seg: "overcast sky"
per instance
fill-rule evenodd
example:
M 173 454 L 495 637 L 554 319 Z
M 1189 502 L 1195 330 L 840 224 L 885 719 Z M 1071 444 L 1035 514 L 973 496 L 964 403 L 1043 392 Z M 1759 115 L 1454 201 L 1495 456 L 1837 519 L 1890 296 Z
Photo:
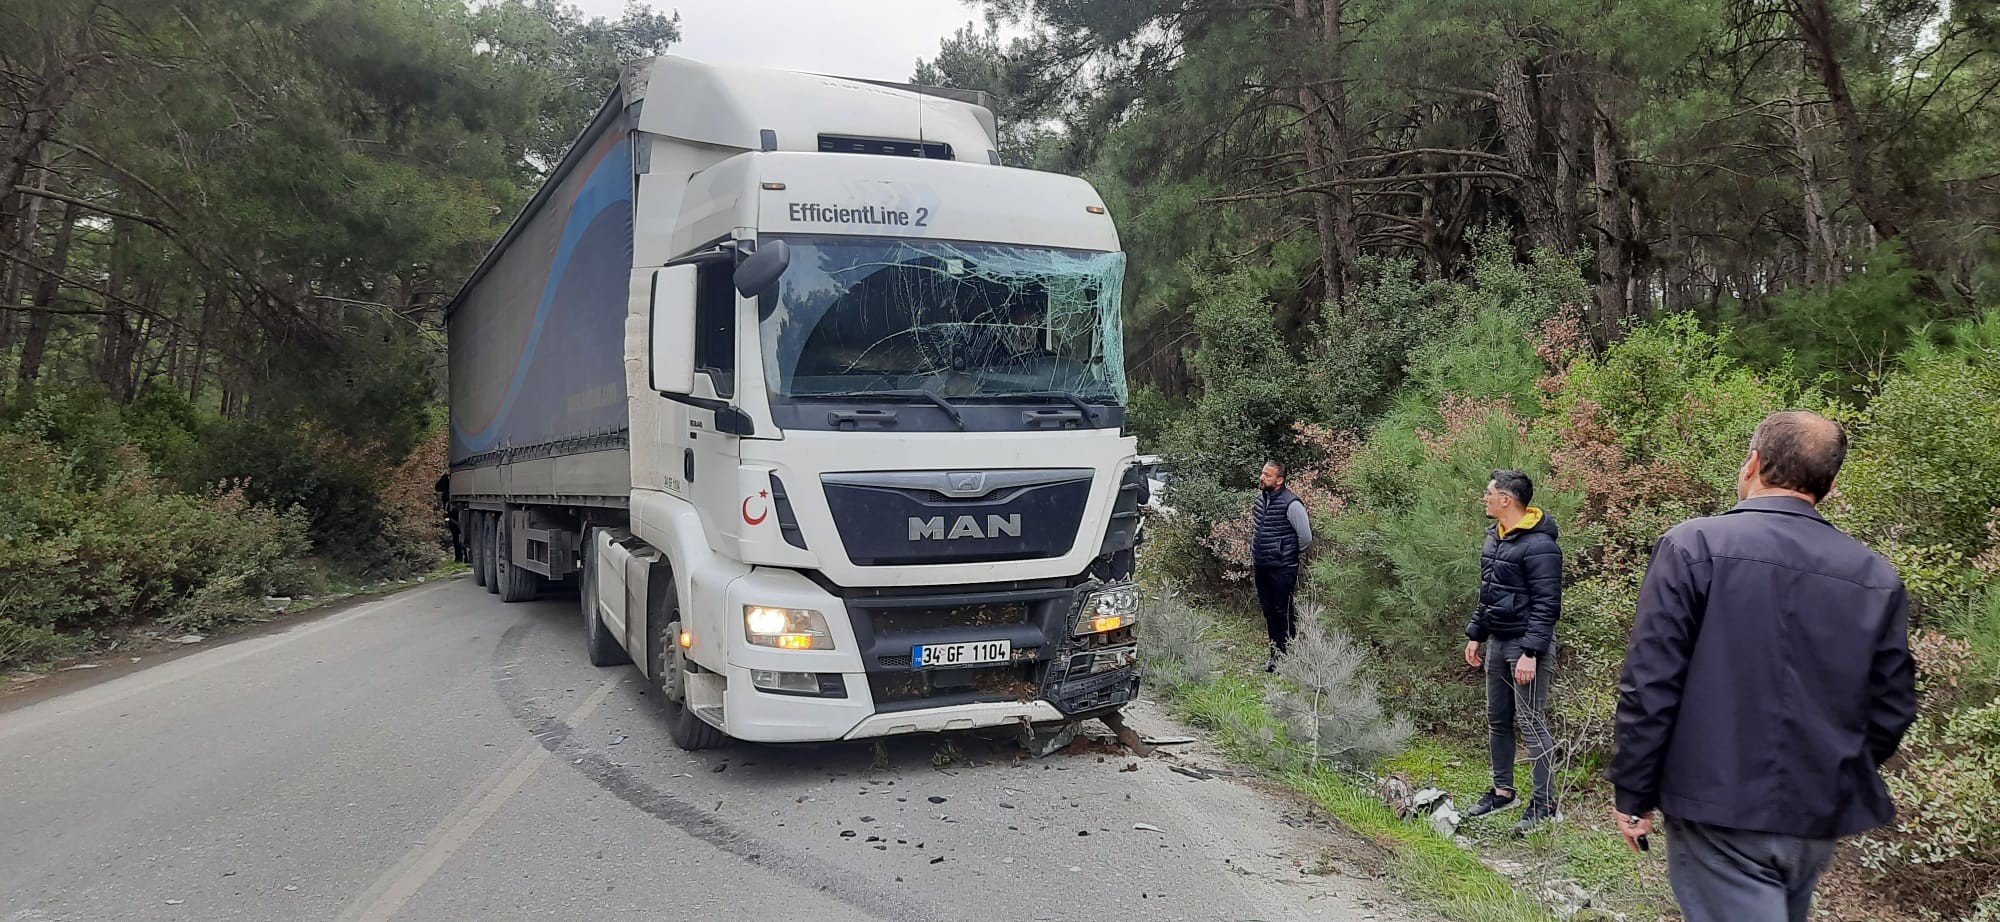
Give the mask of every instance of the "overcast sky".
M 984 25 L 980 11 L 958 0 L 652 0 L 647 4 L 662 12 L 679 11 L 683 38 L 669 52 L 711 62 L 761 66 L 871 79 L 907 81 L 911 76 L 917 59 L 935 57 L 940 41 L 971 21 Z M 627 0 L 570 0 L 589 14 L 613 19 L 621 15 Z

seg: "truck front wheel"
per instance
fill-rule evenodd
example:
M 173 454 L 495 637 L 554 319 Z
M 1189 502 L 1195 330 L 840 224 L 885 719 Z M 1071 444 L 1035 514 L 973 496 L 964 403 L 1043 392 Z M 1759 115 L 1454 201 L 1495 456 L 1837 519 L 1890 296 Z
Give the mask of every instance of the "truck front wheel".
M 667 718 L 669 734 L 674 743 L 685 752 L 715 748 L 729 740 L 726 734 L 697 717 L 686 701 L 687 680 L 690 666 L 678 641 L 681 629 L 676 595 L 670 591 L 667 598 L 667 611 L 658 613 L 664 625 L 653 638 L 653 672 Z

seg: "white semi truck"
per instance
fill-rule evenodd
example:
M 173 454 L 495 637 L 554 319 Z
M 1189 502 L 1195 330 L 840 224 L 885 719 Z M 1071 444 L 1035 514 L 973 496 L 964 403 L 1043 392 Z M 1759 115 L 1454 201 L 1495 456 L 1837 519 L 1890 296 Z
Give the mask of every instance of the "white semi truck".
M 779 71 L 721 67 L 669 55 L 630 67 L 603 108 L 448 307 L 452 506 L 481 584 L 510 602 L 530 599 L 555 582 L 576 584 L 592 664 L 635 663 L 664 698 L 672 739 L 691 750 L 724 741 L 819 741 L 1018 724 L 1040 726 L 1113 714 L 1138 692 L 1131 563 L 1147 482 L 1125 423 L 1120 296 L 1125 257 L 1100 196 L 1082 179 L 1000 166 L 993 114 L 974 94 Z

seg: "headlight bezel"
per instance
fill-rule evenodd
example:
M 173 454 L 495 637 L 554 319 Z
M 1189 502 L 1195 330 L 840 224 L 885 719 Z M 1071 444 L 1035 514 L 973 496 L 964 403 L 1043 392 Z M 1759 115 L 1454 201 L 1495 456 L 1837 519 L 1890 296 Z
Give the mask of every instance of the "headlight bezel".
M 744 604 L 742 621 L 745 639 L 749 645 L 796 652 L 834 650 L 836 645 L 823 613 L 818 610 L 767 605 Z M 762 630 L 775 627 L 779 630 Z
M 1077 636 L 1106 633 L 1131 627 L 1136 622 L 1142 597 L 1137 584 L 1128 582 L 1107 585 L 1093 590 L 1083 598 L 1072 627 L 1073 634 Z

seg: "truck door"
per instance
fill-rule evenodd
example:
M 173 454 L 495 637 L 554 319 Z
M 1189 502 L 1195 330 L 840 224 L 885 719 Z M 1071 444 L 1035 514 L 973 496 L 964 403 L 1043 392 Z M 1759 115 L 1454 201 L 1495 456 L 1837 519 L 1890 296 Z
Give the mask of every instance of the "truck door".
M 738 436 L 718 428 L 716 411 L 688 405 L 682 455 L 690 496 L 705 520 L 711 544 L 718 550 L 733 549 L 739 530 L 745 522 L 767 513 L 768 505 L 737 495 Z M 695 369 L 697 379 L 706 376 L 716 398 L 733 403 L 740 387 L 752 383 L 738 381 L 737 338 L 739 301 L 732 282 L 733 265 L 728 262 L 703 264 L 697 273 L 696 294 Z

